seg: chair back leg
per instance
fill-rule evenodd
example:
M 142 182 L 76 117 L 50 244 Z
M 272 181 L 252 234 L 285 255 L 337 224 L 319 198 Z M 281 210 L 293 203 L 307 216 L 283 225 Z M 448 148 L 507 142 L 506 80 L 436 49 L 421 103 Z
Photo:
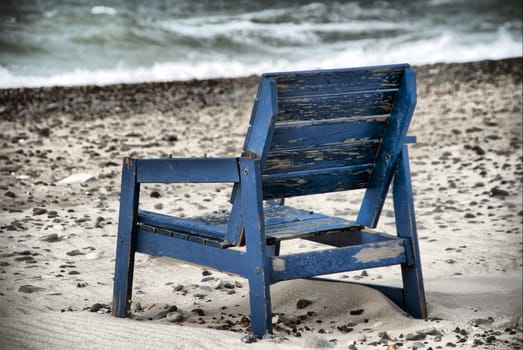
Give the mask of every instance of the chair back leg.
M 113 298 L 113 315 L 119 317 L 127 317 L 129 314 L 132 292 L 133 272 L 134 268 L 135 246 L 133 234 L 135 228 L 138 209 L 140 183 L 136 183 L 136 161 L 126 158 L 123 166 L 118 230 L 116 252 Z
M 393 190 L 394 209 L 398 236 L 404 238 L 408 238 L 408 243 L 410 240 L 410 247 L 407 247 L 407 253 L 410 258 L 408 262 L 401 265 L 403 284 L 403 295 L 405 308 L 408 313 L 417 318 L 425 318 L 427 314 L 424 287 L 419 250 L 411 182 L 407 147 L 404 146 L 395 172 Z

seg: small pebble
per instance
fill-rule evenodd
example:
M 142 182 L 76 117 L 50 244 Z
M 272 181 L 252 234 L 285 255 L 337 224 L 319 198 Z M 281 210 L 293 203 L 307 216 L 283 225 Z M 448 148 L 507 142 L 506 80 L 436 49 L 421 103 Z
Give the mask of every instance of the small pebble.
M 62 240 L 62 238 L 55 233 L 47 235 L 46 236 L 42 236 L 40 239 L 40 241 L 48 242 L 50 243 L 57 242 Z
M 110 308 L 111 309 L 109 305 L 100 303 L 94 303 L 88 310 L 91 312 L 97 312 L 99 311 L 110 312 Z
M 33 208 L 33 215 L 35 216 L 44 214 L 48 211 L 46 209 L 42 208 Z
M 229 282 L 225 282 L 223 285 L 224 288 L 229 289 L 234 289 L 235 287 L 235 285 L 234 284 Z
M 178 136 L 175 134 L 171 134 L 169 135 L 165 135 L 163 138 L 163 140 L 170 142 L 173 142 L 178 141 Z
M 158 320 L 166 317 L 169 313 L 176 312 L 178 308 L 177 307 L 176 305 L 171 305 L 166 309 L 159 312 L 153 317 L 154 320 Z
M 4 196 L 11 198 L 15 198 L 17 197 L 15 193 L 11 191 L 8 191 L 4 193 Z
M 43 289 L 45 288 L 38 287 L 31 285 L 24 285 L 20 287 L 19 287 L 18 291 L 20 292 L 27 293 L 33 293 L 41 291 L 45 290 Z
M 411 341 L 422 340 L 426 338 L 426 334 L 422 332 L 419 332 L 415 333 L 410 333 L 406 335 L 405 339 L 409 341 Z
M 252 343 L 257 341 L 257 339 L 255 335 L 250 333 L 248 334 L 243 336 L 241 339 L 242 342 L 248 344 Z
M 166 319 L 171 322 L 180 322 L 184 320 L 184 319 L 183 315 L 179 312 L 171 312 L 166 315 Z
M 216 279 L 218 280 L 212 281 L 209 283 L 211 288 L 214 289 L 219 289 L 223 287 L 223 281 L 220 279 Z
M 312 301 L 305 299 L 301 299 L 297 301 L 297 307 L 298 309 L 302 309 L 305 308 L 311 304 L 312 304 Z
M 66 253 L 66 255 L 71 256 L 85 255 L 85 253 L 78 251 L 80 250 L 75 249 L 75 250 L 70 251 Z
M 495 187 L 490 190 L 490 196 L 495 197 L 504 197 L 509 195 L 509 192 L 505 190 L 501 189 L 497 187 Z
M 192 309 L 191 312 L 199 316 L 204 316 L 205 314 L 205 312 L 200 308 L 195 308 L 197 309 Z

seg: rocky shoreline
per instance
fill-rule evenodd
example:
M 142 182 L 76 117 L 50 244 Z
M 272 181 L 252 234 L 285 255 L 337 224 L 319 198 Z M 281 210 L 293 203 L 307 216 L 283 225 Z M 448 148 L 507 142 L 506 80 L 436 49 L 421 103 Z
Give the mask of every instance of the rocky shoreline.
M 149 113 L 169 113 L 192 104 L 202 107 L 227 103 L 232 99 L 242 100 L 242 93 L 249 92 L 244 98 L 248 102 L 255 91 L 259 77 L 253 76 L 244 78 L 197 80 L 153 83 L 121 84 L 102 86 L 57 87 L 0 89 L 0 120 L 22 121 L 50 116 L 60 113 L 87 120 L 117 115 Z M 419 86 L 423 89 L 451 82 L 470 82 L 476 84 L 496 81 L 506 77 L 515 81 L 521 81 L 523 76 L 523 65 L 521 57 L 495 61 L 489 60 L 465 63 L 438 64 L 415 66 Z

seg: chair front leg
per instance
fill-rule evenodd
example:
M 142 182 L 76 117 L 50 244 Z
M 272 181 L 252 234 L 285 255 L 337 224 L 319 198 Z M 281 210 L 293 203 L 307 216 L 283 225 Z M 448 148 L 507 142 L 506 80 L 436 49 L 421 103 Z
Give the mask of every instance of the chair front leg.
M 241 181 L 241 187 L 242 219 L 245 229 L 246 248 L 248 259 L 248 276 L 250 292 L 251 324 L 252 331 L 257 337 L 261 338 L 264 334 L 272 332 L 272 316 L 270 294 L 270 282 L 268 274 L 266 241 L 264 231 L 264 221 L 262 201 L 261 176 L 260 161 L 246 158 L 240 159 Z

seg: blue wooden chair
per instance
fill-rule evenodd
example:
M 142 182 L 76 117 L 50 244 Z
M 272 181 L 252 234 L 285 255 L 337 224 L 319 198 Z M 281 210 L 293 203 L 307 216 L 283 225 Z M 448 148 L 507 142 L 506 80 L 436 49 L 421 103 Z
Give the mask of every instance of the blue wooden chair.
M 270 285 L 285 280 L 392 265 L 401 265 L 404 288 L 376 287 L 414 317 L 426 318 L 426 306 L 418 245 L 409 167 L 407 144 L 415 140 L 406 134 L 416 102 L 415 73 L 406 64 L 373 67 L 264 74 L 261 79 L 242 155 L 238 158 L 140 159 L 125 158 L 123 167 L 115 269 L 113 315 L 121 317 L 129 315 L 135 252 L 171 257 L 240 275 L 249 280 L 252 331 L 259 337 L 272 330 L 271 317 Z M 232 207 L 230 214 L 222 218 L 181 218 L 138 210 L 140 183 L 173 183 L 177 182 L 234 183 L 231 199 Z M 366 188 L 358 216 L 354 221 L 293 208 L 283 205 L 283 199 L 289 197 Z M 374 231 L 391 183 L 397 231 L 395 235 Z M 280 241 L 297 238 L 328 244 L 328 249 L 288 254 L 280 251 Z M 243 249 L 227 249 L 244 245 Z M 272 200 L 273 205 L 263 204 Z

